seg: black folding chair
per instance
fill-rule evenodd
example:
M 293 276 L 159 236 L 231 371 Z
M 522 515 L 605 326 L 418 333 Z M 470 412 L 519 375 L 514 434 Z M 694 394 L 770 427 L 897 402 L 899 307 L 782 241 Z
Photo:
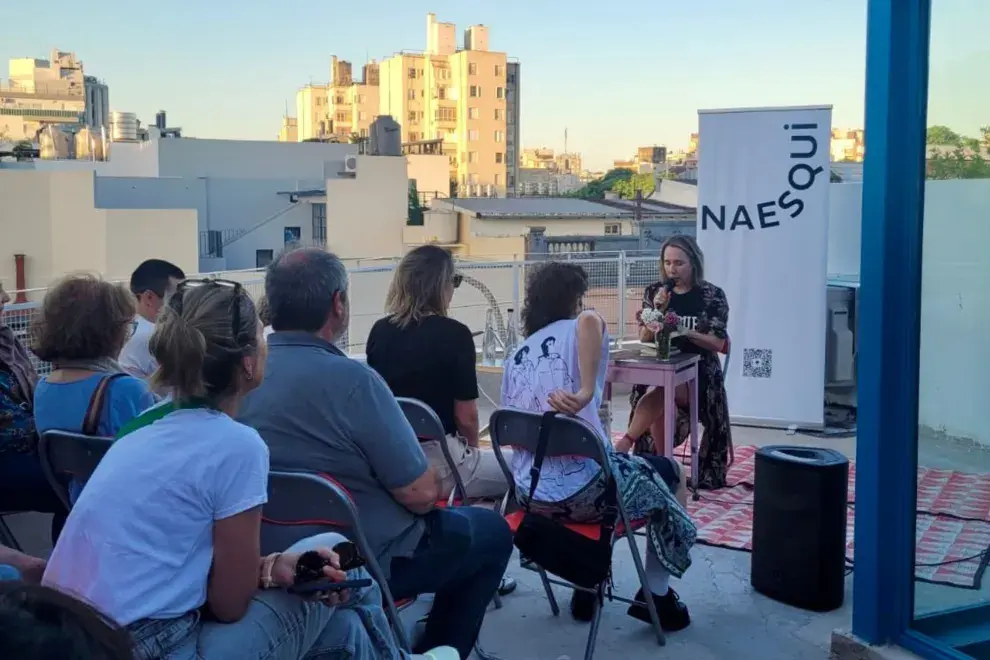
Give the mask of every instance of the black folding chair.
M 452 474 L 454 486 L 444 506 L 452 506 L 457 502 L 468 503 L 466 489 L 453 457 L 450 452 L 445 431 L 442 423 L 433 409 L 423 402 L 417 399 L 402 397 L 396 398 L 407 420 L 421 441 L 435 441 L 439 443 L 446 463 Z
M 543 417 L 541 413 L 498 408 L 491 416 L 490 425 L 493 449 L 510 486 L 510 497 L 519 505 L 518 494 L 511 470 L 502 453 L 502 448 L 510 447 L 536 454 Z M 599 433 L 581 418 L 559 415 L 552 419 L 552 425 L 545 457 L 576 456 L 592 459 L 600 465 L 607 479 L 611 480 L 611 473 L 604 445 Z M 554 616 L 558 616 L 560 611 L 551 587 L 555 584 L 576 590 L 595 594 L 593 617 L 586 646 L 585 660 L 593 658 L 601 616 L 601 601 L 606 598 L 632 604 L 637 602 L 613 594 L 607 580 L 596 588 L 584 588 L 565 581 L 550 578 L 542 567 L 531 563 L 523 567 L 534 570 L 540 575 Z M 661 646 L 665 645 L 665 638 L 653 600 L 649 596 L 650 592 L 643 562 L 638 550 L 634 535 L 635 528 L 643 526 L 645 521 L 631 521 L 619 496 L 617 502 L 619 517 L 612 540 L 613 546 L 622 536 L 627 539 L 657 639 Z M 601 531 L 599 523 L 585 524 L 565 523 L 569 529 L 590 538 L 598 538 Z M 505 516 L 513 531 L 517 529 L 525 513 L 521 509 Z
M 42 434 L 39 443 L 39 453 L 42 469 L 49 483 L 67 511 L 71 510 L 67 476 L 83 483 L 89 479 L 114 441 L 110 437 L 92 436 L 66 431 L 51 430 Z
M 366 561 L 366 569 L 380 587 L 385 607 L 398 643 L 404 651 L 411 652 L 409 640 L 398 614 L 399 610 L 389 588 L 383 572 L 364 534 L 357 508 L 348 493 L 338 484 L 327 476 L 307 473 L 271 471 L 269 475 L 268 502 L 264 505 L 261 541 L 262 553 L 267 554 L 284 550 L 299 540 L 321 533 L 332 532 L 340 533 L 355 543 Z

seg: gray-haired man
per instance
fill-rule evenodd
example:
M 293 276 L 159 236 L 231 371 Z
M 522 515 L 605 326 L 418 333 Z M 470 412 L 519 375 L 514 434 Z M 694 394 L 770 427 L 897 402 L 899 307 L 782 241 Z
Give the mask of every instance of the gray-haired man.
M 390 571 L 389 584 L 394 596 L 399 599 L 426 593 L 436 594 L 420 649 L 449 645 L 467 658 L 477 638 L 489 602 L 497 590 L 512 551 L 512 533 L 499 514 L 480 508 L 436 509 L 438 483 L 413 431 L 385 382 L 370 368 L 345 356 L 333 343 L 346 331 L 349 313 L 346 269 L 337 257 L 319 249 L 305 248 L 283 254 L 270 265 L 266 277 L 266 295 L 274 334 L 269 337 L 269 354 L 264 382 L 244 402 L 239 420 L 257 429 L 270 447 L 272 469 L 303 470 L 331 475 L 346 488 L 357 503 L 369 541 L 386 571 Z

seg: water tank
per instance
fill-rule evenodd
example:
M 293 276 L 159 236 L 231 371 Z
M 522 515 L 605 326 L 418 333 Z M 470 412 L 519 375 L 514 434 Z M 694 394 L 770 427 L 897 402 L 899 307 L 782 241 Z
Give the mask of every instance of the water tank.
M 155 125 L 160 131 L 164 131 L 167 127 L 167 120 L 166 111 L 161 110 L 156 113 L 155 121 Z
M 65 132 L 54 126 L 50 125 L 43 129 L 39 138 L 39 144 L 40 158 L 46 160 L 68 159 L 70 155 L 69 150 L 69 139 Z
M 369 129 L 369 155 L 384 156 L 401 156 L 401 127 L 391 116 L 383 115 L 373 121 Z
M 83 128 L 75 135 L 75 149 L 76 159 L 82 160 L 105 161 L 105 151 L 102 131 L 94 131 L 89 128 Z
M 114 111 L 111 114 L 110 120 L 111 124 L 111 141 L 137 141 L 138 135 L 138 120 L 135 113 Z

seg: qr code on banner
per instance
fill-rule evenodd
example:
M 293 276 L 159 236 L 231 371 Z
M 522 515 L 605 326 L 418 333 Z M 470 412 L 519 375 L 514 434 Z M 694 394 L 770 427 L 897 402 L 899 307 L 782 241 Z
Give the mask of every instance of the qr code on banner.
M 743 351 L 743 377 L 750 378 L 770 378 L 772 373 L 772 349 L 755 349 L 745 348 Z

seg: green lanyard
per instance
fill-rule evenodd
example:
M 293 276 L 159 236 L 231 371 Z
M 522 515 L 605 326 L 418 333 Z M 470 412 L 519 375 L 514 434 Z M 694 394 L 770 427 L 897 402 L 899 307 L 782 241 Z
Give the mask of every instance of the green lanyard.
M 213 407 L 206 399 L 198 398 L 193 398 L 181 402 L 169 401 L 149 409 L 126 424 L 118 432 L 115 439 L 119 439 L 141 428 L 148 426 L 174 412 L 184 409 L 204 409 Z

